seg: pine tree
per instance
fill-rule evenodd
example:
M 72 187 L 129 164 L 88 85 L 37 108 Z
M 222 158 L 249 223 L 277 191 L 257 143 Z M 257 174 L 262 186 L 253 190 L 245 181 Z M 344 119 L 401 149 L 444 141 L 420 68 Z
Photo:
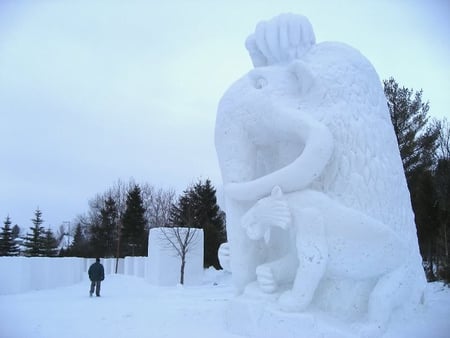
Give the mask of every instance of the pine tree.
M 32 234 L 28 233 L 24 239 L 23 245 L 25 246 L 25 255 L 30 256 L 44 256 L 44 250 L 45 232 L 43 227 L 41 226 L 44 221 L 42 218 L 42 212 L 37 208 L 35 212 L 35 218 L 32 219 L 33 226 L 30 229 Z
M 58 242 L 54 235 L 52 230 L 49 228 L 44 232 L 43 245 L 43 249 L 42 247 L 43 254 L 44 256 L 49 257 L 53 257 L 57 255 L 58 251 Z
M 436 192 L 434 184 L 433 173 L 429 170 L 421 172 L 417 172 L 411 177 L 410 190 L 412 204 L 414 212 L 420 251 L 424 261 L 425 272 L 429 281 L 434 281 L 436 278 L 435 274 L 436 256 L 436 243 L 439 225 L 438 218 L 438 212 L 436 200 Z
M 172 205 L 170 212 L 169 221 L 170 226 L 183 227 L 189 227 L 202 228 L 200 224 L 196 221 L 195 214 L 195 207 L 194 203 L 195 201 L 195 197 L 194 192 L 192 186 L 183 192 L 183 195 L 179 196 L 178 201 Z
M 118 213 L 115 200 L 111 196 L 106 199 L 103 206 L 100 210 L 100 215 L 98 221 L 94 224 L 91 225 L 91 239 L 92 253 L 97 257 L 114 257 L 117 237 L 117 231 Z
M 438 126 L 428 124 L 428 120 L 429 102 L 422 102 L 422 90 L 416 92 L 412 89 L 404 87 L 400 88 L 397 82 L 392 77 L 388 80 L 384 80 L 384 91 L 386 96 L 392 122 L 397 139 L 406 177 L 409 185 L 416 171 L 422 171 L 429 170 L 433 167 L 439 132 Z
M 20 228 L 17 224 L 13 226 L 12 231 L 12 235 L 13 239 L 17 239 L 20 235 Z
M 203 184 L 200 180 L 194 187 L 194 191 L 199 203 L 198 209 L 197 220 L 204 230 L 204 267 L 206 268 L 212 266 L 217 269 L 221 269 L 218 257 L 218 249 L 221 243 L 226 242 L 225 218 L 225 214 L 222 212 L 217 204 L 216 191 L 208 178 Z
M 0 256 L 14 256 L 18 255 L 18 247 L 13 236 L 13 234 L 11 226 L 11 221 L 9 216 L 7 216 L 4 222 L 4 227 L 1 228 L 2 231 L 0 235 Z
M 21 230 L 19 226 L 16 224 L 15 224 L 12 229 L 12 236 L 16 245 L 18 249 L 18 255 L 22 254 L 21 253 L 21 247 L 23 247 L 23 238 L 19 235 L 21 234 Z
M 122 234 L 121 241 L 124 255 L 133 255 L 146 256 L 147 254 L 148 233 L 146 230 L 148 222 L 145 217 L 145 210 L 143 203 L 140 187 L 136 185 L 127 193 L 126 208 L 122 220 Z
M 435 177 L 435 186 L 438 212 L 439 226 L 436 243 L 437 249 L 437 257 L 440 266 L 438 270 L 439 277 L 444 280 L 447 284 L 450 284 L 450 122 L 445 118 L 440 124 L 440 132 L 438 142 L 439 147 L 438 160 L 434 173 Z
M 185 191 L 179 198 L 177 203 L 172 207 L 170 219 L 172 226 L 182 227 L 187 225 L 185 219 L 192 219 L 191 226 L 197 228 L 203 229 L 204 235 L 204 268 L 212 266 L 219 270 L 220 268 L 218 257 L 218 249 L 221 244 L 226 241 L 225 215 L 220 209 L 217 204 L 216 196 L 216 192 L 209 179 L 203 183 L 201 180 Z
M 87 257 L 90 255 L 89 254 L 87 246 L 87 240 L 83 232 L 83 230 L 81 224 L 82 223 L 78 223 L 75 229 L 73 240 L 70 246 L 67 254 L 73 257 Z

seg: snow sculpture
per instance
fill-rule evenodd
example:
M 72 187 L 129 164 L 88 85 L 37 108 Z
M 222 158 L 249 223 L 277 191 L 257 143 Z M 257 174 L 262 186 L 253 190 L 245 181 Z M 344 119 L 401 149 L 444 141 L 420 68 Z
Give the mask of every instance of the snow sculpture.
M 304 313 L 314 309 L 348 320 L 363 319 L 366 313 L 369 321 L 363 325 L 366 332 L 378 332 L 386 327 L 391 311 L 419 303 L 425 282 L 407 186 L 395 136 L 379 78 L 369 61 L 356 50 L 342 43 L 326 42 L 316 44 L 313 30 L 307 18 L 298 15 L 284 14 L 257 25 L 255 32 L 247 38 L 246 45 L 255 67 L 230 87 L 219 103 L 216 123 L 215 142 L 225 190 L 230 265 L 239 301 L 259 299 L 270 300 L 266 307 Z

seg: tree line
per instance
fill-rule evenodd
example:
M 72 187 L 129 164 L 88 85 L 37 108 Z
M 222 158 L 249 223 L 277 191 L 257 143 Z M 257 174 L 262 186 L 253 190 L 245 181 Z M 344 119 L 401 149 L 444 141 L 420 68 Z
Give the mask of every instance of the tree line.
M 131 180 L 126 183 L 119 180 L 102 194 L 98 194 L 88 202 L 88 211 L 76 217 L 71 223 L 75 226 L 70 230 L 62 226 L 55 237 L 51 229 L 44 229 L 43 225 L 42 213 L 38 208 L 35 213 L 29 233 L 21 238 L 19 226 L 11 227 L 11 221 L 9 216 L 5 219 L 0 238 L 0 255 L 5 256 L 21 255 L 30 256 L 54 256 L 105 257 L 147 256 L 149 229 L 159 227 L 179 228 L 188 227 L 203 229 L 204 235 L 204 267 L 211 267 L 220 268 L 217 253 L 219 245 L 226 241 L 225 215 L 217 204 L 216 191 L 209 179 L 204 181 L 199 180 L 186 189 L 177 199 L 174 190 L 157 189 L 146 183 L 138 184 Z M 68 244 L 64 247 L 63 238 L 69 236 Z M 189 213 L 190 217 L 186 218 Z
M 160 227 L 191 227 L 203 229 L 204 235 L 204 267 L 211 267 L 220 268 L 217 256 L 218 246 L 226 240 L 225 215 L 217 205 L 216 192 L 209 179 L 204 181 L 200 180 L 188 188 L 177 198 L 173 190 L 156 189 L 148 184 L 135 184 L 132 179 L 128 184 L 119 181 L 102 195 L 98 195 L 89 202 L 89 210 L 86 214 L 78 216 L 72 243 L 63 253 L 65 255 L 91 257 L 106 257 L 147 256 L 148 244 L 148 237 L 150 229 Z M 187 208 L 195 215 L 194 219 L 187 222 L 183 215 Z
M 35 212 L 35 217 L 31 220 L 33 224 L 30 228 L 30 232 L 26 233 L 26 235 L 22 237 L 20 235 L 20 228 L 17 224 L 11 227 L 12 222 L 9 216 L 7 216 L 1 229 L 0 238 L 0 256 L 14 256 L 21 255 L 33 257 L 34 256 L 43 256 L 50 257 L 58 255 L 58 246 L 60 242 L 56 237 L 50 228 L 45 229 L 42 225 L 44 221 L 42 218 L 42 212 L 38 207 Z

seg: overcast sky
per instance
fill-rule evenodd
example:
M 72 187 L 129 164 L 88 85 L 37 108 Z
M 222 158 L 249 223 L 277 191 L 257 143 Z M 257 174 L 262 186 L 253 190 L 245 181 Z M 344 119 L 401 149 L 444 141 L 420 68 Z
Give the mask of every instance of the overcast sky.
M 36 207 L 43 211 L 44 225 L 55 228 L 88 209 L 88 200 L 110 187 L 117 179 L 143 181 L 162 188 L 173 188 L 180 192 L 198 178 L 210 178 L 217 187 L 221 179 L 214 147 L 214 129 L 216 109 L 220 98 L 229 85 L 253 67 L 244 46 L 245 38 L 253 31 L 258 21 L 268 19 L 280 13 L 289 12 L 306 15 L 314 26 L 317 42 L 338 41 L 347 43 L 360 50 L 374 65 L 382 79 L 393 76 L 400 84 L 417 90 L 423 88 L 425 97 L 431 104 L 430 114 L 436 118 L 450 117 L 450 2 L 446 0 L 372 1 L 222 1 L 214 0 L 123 1 L 34 1 L 0 0 L 0 214 L 1 224 L 7 216 L 24 230 L 29 229 Z

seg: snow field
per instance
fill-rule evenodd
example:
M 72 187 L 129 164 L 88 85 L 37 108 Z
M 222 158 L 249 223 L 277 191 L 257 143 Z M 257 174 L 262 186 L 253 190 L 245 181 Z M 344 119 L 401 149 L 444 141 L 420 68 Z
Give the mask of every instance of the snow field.
M 18 294 L 0 296 L 0 317 L 2 321 L 0 328 L 0 338 L 22 338 L 26 337 L 41 338 L 96 338 L 100 337 L 135 338 L 211 338 L 242 338 L 247 336 L 232 334 L 226 326 L 224 315 L 233 296 L 229 273 L 208 269 L 203 274 L 203 283 L 199 286 L 175 286 L 167 287 L 151 285 L 142 278 L 125 275 L 107 275 L 102 285 L 102 297 L 88 297 L 89 283 L 86 273 L 81 282 L 74 285 L 46 290 L 34 291 Z M 393 314 L 389 327 L 382 338 L 446 338 L 450 329 L 450 289 L 443 287 L 441 283 L 427 284 L 424 304 L 408 314 Z M 297 337 L 303 337 L 297 328 L 291 326 L 292 332 L 298 332 Z M 314 325 L 326 325 L 318 319 Z
M 0 310 L 3 324 L 0 330 L 0 337 L 17 338 L 30 337 L 41 338 L 64 337 L 69 338 L 74 337 L 137 337 L 210 337 L 214 331 L 214 337 L 223 338 L 239 337 L 226 332 L 223 321 L 222 322 L 224 308 L 232 292 L 228 282 L 220 285 L 211 280 L 200 287 L 159 287 L 148 284 L 143 278 L 123 275 L 108 275 L 102 285 L 102 294 L 100 298 L 88 296 L 89 282 L 86 276 L 81 283 L 70 286 L 15 295 L 0 296 Z

